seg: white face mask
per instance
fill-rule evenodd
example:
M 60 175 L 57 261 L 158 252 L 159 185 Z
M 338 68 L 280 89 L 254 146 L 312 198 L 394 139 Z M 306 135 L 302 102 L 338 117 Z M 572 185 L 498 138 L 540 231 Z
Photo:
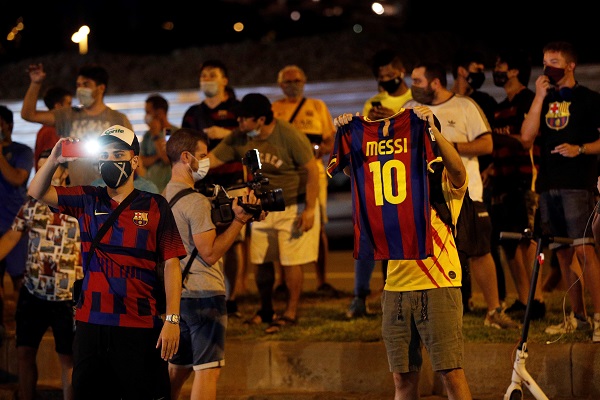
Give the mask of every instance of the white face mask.
M 89 107 L 93 104 L 94 100 L 93 96 L 92 89 L 88 88 L 77 88 L 76 95 L 77 98 L 81 104 L 85 107 Z
M 210 160 L 208 157 L 202 158 L 204 159 L 199 160 L 192 156 L 198 163 L 198 167 L 197 171 L 192 171 L 192 177 L 195 183 L 196 182 L 197 182 L 204 178 L 208 172 L 210 167 Z
M 246 133 L 248 137 L 253 138 L 255 138 L 260 135 L 260 132 L 258 130 L 254 129 Z
M 200 82 L 200 87 L 201 91 L 205 94 L 206 97 L 213 97 L 217 95 L 218 93 L 218 83 L 214 81 L 206 81 L 204 82 Z

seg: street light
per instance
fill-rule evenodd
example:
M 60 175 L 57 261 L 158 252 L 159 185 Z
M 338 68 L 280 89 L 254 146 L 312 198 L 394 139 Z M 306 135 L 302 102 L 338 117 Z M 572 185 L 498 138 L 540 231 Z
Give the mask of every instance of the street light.
M 71 38 L 74 43 L 78 43 L 79 45 L 79 53 L 83 55 L 83 54 L 87 54 L 88 50 L 88 46 L 87 37 L 90 32 L 90 28 L 86 25 L 82 25 L 84 26 L 80 27 L 79 31 L 74 33 Z

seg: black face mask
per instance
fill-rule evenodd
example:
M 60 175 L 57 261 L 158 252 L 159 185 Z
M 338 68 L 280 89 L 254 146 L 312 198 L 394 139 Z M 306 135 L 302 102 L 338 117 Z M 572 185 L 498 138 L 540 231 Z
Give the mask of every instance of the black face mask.
M 431 105 L 434 99 L 435 95 L 434 90 L 428 87 L 425 88 L 415 87 L 414 84 L 411 88 L 412 96 L 414 100 L 422 104 Z
M 480 89 L 483 84 L 485 80 L 485 74 L 482 72 L 470 72 L 466 79 L 470 86 L 475 90 Z
M 102 178 L 108 187 L 115 189 L 123 185 L 127 180 L 132 173 L 131 159 L 127 161 L 99 161 L 99 167 Z
M 493 74 L 494 85 L 500 87 L 504 87 L 508 80 L 507 72 L 505 71 L 494 71 Z
M 563 68 L 557 68 L 549 66 L 544 67 L 544 75 L 548 76 L 551 85 L 557 85 L 557 84 L 565 75 L 565 69 Z
M 384 81 L 378 81 L 379 86 L 381 87 L 389 94 L 396 92 L 401 85 L 402 81 L 401 77 L 397 77 L 390 80 Z

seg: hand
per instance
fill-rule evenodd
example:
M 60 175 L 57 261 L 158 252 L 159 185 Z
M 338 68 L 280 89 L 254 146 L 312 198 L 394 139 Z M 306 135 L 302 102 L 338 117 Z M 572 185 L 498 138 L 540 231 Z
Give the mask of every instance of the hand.
M 349 113 L 345 113 L 335 118 L 333 122 L 335 127 L 338 128 L 349 123 L 352 119 L 353 115 Z M 357 111 L 356 116 L 359 116 L 359 113 Z
M 548 90 L 552 88 L 552 86 L 549 79 L 547 75 L 540 75 L 536 80 L 535 86 L 536 88 L 536 95 L 538 95 L 544 97 L 547 95 Z
M 381 106 L 376 106 L 378 107 L 373 107 L 369 110 L 368 117 L 369 119 L 374 120 L 382 119 L 387 118 L 392 116 L 397 112 L 394 112 L 394 110 Z
M 571 144 L 565 143 L 564 143 L 557 146 L 552 150 L 551 149 L 551 154 L 559 154 L 563 156 L 564 157 L 570 158 L 577 157 L 579 154 L 579 147 L 580 146 Z
M 296 224 L 297 224 L 295 228 L 299 231 L 305 232 L 311 229 L 314 225 L 314 215 L 315 211 L 314 208 L 308 209 L 306 207 L 300 216 L 301 217 L 297 219 Z
M 232 208 L 234 212 L 235 218 L 242 220 L 244 224 L 252 220 L 253 214 L 249 213 L 242 207 L 240 203 L 254 205 L 260 205 L 260 200 L 255 196 L 254 191 L 250 191 L 248 194 L 244 195 L 234 198 L 232 205 Z M 262 218 L 262 211 L 261 216 Z
M 167 322 L 164 323 L 156 345 L 156 349 L 161 348 L 161 358 L 166 361 L 170 359 L 177 353 L 179 344 L 180 336 L 180 329 L 178 324 L 174 324 Z
M 217 126 L 212 126 L 208 128 L 205 128 L 203 131 L 208 135 L 210 139 L 222 139 L 228 135 L 231 131 L 225 128 Z
M 430 123 L 430 125 L 433 125 L 433 113 L 429 107 L 425 106 L 414 106 L 413 109 L 414 113 L 421 119 Z
M 28 68 L 28 72 L 32 83 L 41 84 L 44 80 L 46 76 L 46 74 L 43 69 L 43 64 L 39 63 L 40 64 L 31 64 Z
M 73 137 L 69 137 L 67 138 L 60 138 L 58 142 L 57 142 L 52 150 L 51 154 L 49 158 L 54 157 L 58 163 L 63 163 L 76 160 L 79 158 L 77 157 L 62 157 L 62 144 L 65 142 L 78 142 L 80 139 Z

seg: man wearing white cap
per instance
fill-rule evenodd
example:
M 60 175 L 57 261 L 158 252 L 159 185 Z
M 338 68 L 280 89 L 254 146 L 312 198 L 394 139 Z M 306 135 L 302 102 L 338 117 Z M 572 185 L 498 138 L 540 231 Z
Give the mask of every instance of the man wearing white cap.
M 103 132 L 99 139 L 99 170 L 107 187 L 80 186 L 60 187 L 50 185 L 52 175 L 59 164 L 76 159 L 62 155 L 70 138 L 60 138 L 47 161 L 34 177 L 29 187 L 28 194 L 63 213 L 77 218 L 80 227 L 84 278 L 81 293 L 76 299 L 76 330 L 74 344 L 73 399 L 110 399 L 115 398 L 148 400 L 168 395 L 168 374 L 165 361 L 171 358 L 179 347 L 179 302 L 181 294 L 181 273 L 178 260 L 186 255 L 172 212 L 166 200 L 160 195 L 134 189 L 134 171 L 139 165 L 139 142 L 134 132 L 124 126 L 114 125 Z M 166 324 L 162 320 L 157 305 L 157 296 L 160 289 L 155 264 L 165 261 L 164 283 L 166 295 Z M 97 234 L 121 202 L 125 204 L 104 235 Z

